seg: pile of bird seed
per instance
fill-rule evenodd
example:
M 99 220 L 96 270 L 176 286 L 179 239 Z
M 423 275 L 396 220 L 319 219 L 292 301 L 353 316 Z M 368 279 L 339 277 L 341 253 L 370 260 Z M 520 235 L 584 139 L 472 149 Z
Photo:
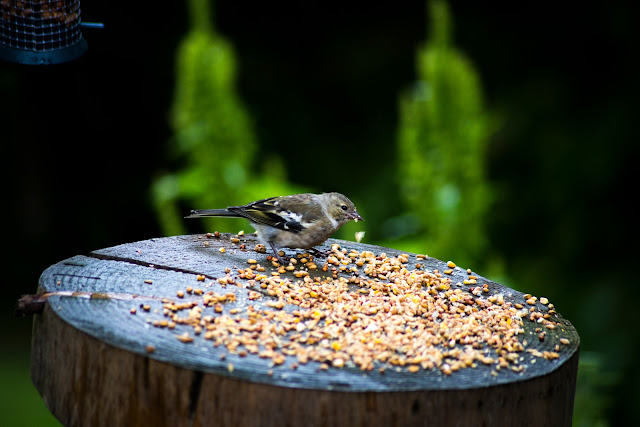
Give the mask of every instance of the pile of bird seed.
M 331 253 L 320 267 L 309 254 L 299 255 L 284 266 L 267 256 L 268 269 L 254 259 L 249 259 L 246 266 L 225 270 L 227 275 L 208 285 L 226 290 L 222 293 L 190 287 L 176 294 L 180 298 L 188 294 L 202 299 L 182 302 L 164 301 L 164 320 L 154 322 L 154 326 L 174 329 L 178 323 L 192 326 L 194 335 L 202 336 L 216 347 L 225 347 L 228 352 L 244 357 L 253 354 L 270 360 L 272 366 L 282 365 L 290 358 L 296 358 L 288 365 L 295 370 L 301 363 L 318 362 L 320 370 L 353 366 L 364 370 L 396 368 L 416 372 L 422 369 L 438 369 L 445 374 L 480 365 L 493 365 L 492 375 L 505 368 L 519 373 L 524 370 L 524 353 L 549 360 L 559 358 L 557 345 L 554 352 L 528 349 L 526 340 L 522 340 L 524 320 L 536 322 L 540 341 L 544 341 L 545 329 L 555 329 L 553 305 L 526 294 L 521 304 L 505 301 L 503 294 L 490 294 L 488 285 L 477 283 L 478 279 L 469 269 L 463 282 L 452 283 L 451 274 L 456 266 L 451 261 L 443 271 L 427 269 L 420 261 L 427 255 L 417 255 L 415 264 L 409 265 L 409 254 L 390 257 L 383 253 L 348 251 L 334 244 Z M 250 302 L 262 300 L 261 304 L 234 305 L 240 292 L 244 292 Z M 185 344 L 195 339 L 188 331 L 177 337 Z M 544 313 L 538 309 L 538 303 L 547 305 Z M 197 281 L 205 281 L 204 276 L 198 276 Z M 256 247 L 261 253 L 264 247 Z

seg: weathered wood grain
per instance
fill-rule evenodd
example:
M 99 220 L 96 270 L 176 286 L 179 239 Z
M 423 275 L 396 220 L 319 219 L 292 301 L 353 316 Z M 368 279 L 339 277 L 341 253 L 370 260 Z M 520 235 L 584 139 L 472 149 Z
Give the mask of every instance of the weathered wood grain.
M 86 256 L 77 256 L 53 265 L 40 276 L 39 293 L 52 293 L 42 314 L 34 318 L 32 378 L 53 414 L 66 425 L 203 425 L 401 425 L 412 424 L 457 425 L 570 425 L 578 358 L 579 336 L 571 324 L 563 319 L 557 319 L 562 325 L 540 342 L 532 322 L 525 322 L 525 336 L 531 349 L 553 350 L 561 338 L 569 339 L 571 346 L 562 345 L 559 359 L 528 364 L 523 372 L 501 371 L 499 375 L 491 375 L 492 367 L 481 365 L 472 369 L 464 369 L 447 376 L 435 369 L 411 373 L 401 369 L 363 372 L 354 367 L 322 371 L 314 361 L 291 370 L 294 357 L 278 367 L 252 353 L 244 357 L 230 353 L 200 336 L 187 345 L 175 338 L 192 327 L 180 324 L 173 330 L 152 327 L 153 320 L 162 320 L 162 298 L 177 300 L 176 292 L 190 286 L 228 293 L 215 281 L 227 267 L 246 266 L 247 258 L 257 258 L 266 266 L 265 255 L 254 253 L 255 238 L 250 234 L 234 245 L 227 234 L 218 239 L 197 235 L 146 240 L 96 251 Z M 225 309 L 264 304 L 261 300 L 249 301 L 247 289 L 233 287 L 237 300 L 226 304 Z M 351 249 L 398 255 L 400 251 L 348 242 L 330 240 L 326 245 L 337 242 Z M 521 293 L 484 279 L 492 291 L 503 293 L 506 301 L 523 301 Z M 427 268 L 444 270 L 447 264 L 431 258 L 423 261 Z M 454 272 L 453 279 L 462 281 L 466 273 Z M 206 283 L 196 281 L 196 275 L 205 275 Z M 202 298 L 187 294 L 181 301 Z M 139 306 L 150 305 L 148 313 Z

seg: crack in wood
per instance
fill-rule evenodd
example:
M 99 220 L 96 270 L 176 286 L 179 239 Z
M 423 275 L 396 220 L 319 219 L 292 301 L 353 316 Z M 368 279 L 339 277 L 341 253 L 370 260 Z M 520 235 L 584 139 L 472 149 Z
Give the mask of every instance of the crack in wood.
M 198 271 L 180 268 L 159 264 L 149 262 L 125 257 L 116 256 L 91 252 L 88 256 L 96 259 L 110 261 L 117 261 L 152 268 L 169 271 L 203 276 L 208 279 L 213 280 L 217 280 L 217 277 L 204 273 L 198 272 Z
M 23 316 L 42 313 L 45 304 L 50 297 L 58 296 L 62 297 L 98 300 L 110 300 L 127 301 L 138 300 L 161 301 L 167 299 L 163 297 L 157 297 L 135 294 L 107 292 L 62 291 L 57 291 L 34 295 L 24 295 L 16 302 L 15 314 L 18 316 Z
M 195 423 L 200 394 L 204 377 L 204 373 L 200 371 L 193 371 L 193 378 L 190 389 L 189 396 L 189 407 L 188 411 L 189 417 L 189 425 L 193 426 Z
M 72 274 L 64 273 L 54 273 L 53 276 L 56 277 L 70 277 L 88 279 L 97 280 L 101 280 L 101 278 L 99 277 Z M 78 265 L 76 264 L 67 264 L 70 265 Z

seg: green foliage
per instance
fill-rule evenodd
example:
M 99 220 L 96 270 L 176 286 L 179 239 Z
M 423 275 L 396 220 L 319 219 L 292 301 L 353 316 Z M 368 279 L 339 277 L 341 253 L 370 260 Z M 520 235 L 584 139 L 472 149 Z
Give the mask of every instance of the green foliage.
M 491 122 L 484 108 L 480 83 L 476 72 L 471 64 L 450 42 L 451 20 L 447 4 L 442 1 L 431 1 L 429 5 L 430 17 L 430 34 L 427 42 L 417 55 L 417 67 L 418 81 L 410 92 L 404 94 L 400 100 L 400 120 L 398 136 L 400 187 L 409 212 L 401 221 L 408 225 L 405 232 L 414 234 L 401 243 L 408 250 L 424 252 L 439 258 L 453 258 L 467 265 L 477 265 L 487 248 L 486 219 L 491 200 L 489 187 L 485 175 L 485 153 Z
M 28 345 L 25 350 L 14 348 L 10 348 L 11 344 L 6 343 L 0 355 L 0 425 L 7 427 L 29 426 L 48 427 L 54 427 L 61 426 L 60 422 L 50 413 L 42 397 L 30 380 L 30 363 Z
M 171 123 L 174 133 L 171 149 L 181 165 L 177 172 L 164 174 L 155 180 L 152 190 L 152 196 L 161 226 L 167 235 L 185 234 L 183 217 L 186 211 L 178 202 L 183 202 L 191 208 L 212 208 L 244 203 L 260 198 L 292 192 L 292 188 L 286 184 L 285 172 L 277 157 L 269 159 L 260 176 L 251 172 L 257 145 L 251 121 L 235 91 L 236 67 L 233 50 L 229 44 L 212 29 L 209 2 L 205 0 L 190 0 L 188 4 L 191 28 L 177 50 L 175 98 L 171 116 Z M 236 232 L 247 225 L 245 220 L 212 218 L 207 220 L 207 226 Z
M 538 254 L 533 262 L 530 258 L 513 269 L 515 285 L 505 275 L 501 260 L 493 253 L 488 240 L 487 225 L 495 193 L 487 181 L 485 159 L 488 139 L 496 126 L 496 118 L 486 112 L 479 78 L 473 66 L 453 45 L 451 38 L 451 21 L 447 3 L 442 0 L 430 0 L 429 5 L 430 21 L 428 41 L 418 52 L 416 65 L 418 80 L 414 87 L 399 99 L 400 120 L 398 136 L 399 170 L 401 197 L 408 207 L 407 212 L 388 223 L 396 230 L 397 241 L 388 244 L 410 251 L 425 253 L 441 259 L 452 259 L 462 266 L 469 266 L 503 284 L 537 293 L 549 291 L 549 282 L 540 280 L 540 271 L 550 272 L 554 270 L 553 265 L 538 266 L 540 262 L 557 264 L 556 258 Z M 621 382 L 614 368 L 605 369 L 604 357 L 598 352 L 582 353 L 580 359 L 573 425 L 580 426 L 608 426 L 606 416 L 613 406 L 612 398 L 605 397 Z M 601 310 L 602 298 L 598 298 L 597 309 L 588 310 L 590 319 Z M 617 340 L 609 348 L 616 348 L 621 341 Z M 574 241 L 565 237 L 562 243 Z M 571 226 L 562 225 L 571 230 Z
M 576 392 L 575 396 L 574 407 L 573 425 L 577 427 L 605 427 L 609 425 L 606 415 L 607 411 L 612 407 L 613 399 L 611 391 L 621 383 L 619 375 L 608 370 L 604 365 L 601 354 L 594 352 L 581 351 L 579 363 Z

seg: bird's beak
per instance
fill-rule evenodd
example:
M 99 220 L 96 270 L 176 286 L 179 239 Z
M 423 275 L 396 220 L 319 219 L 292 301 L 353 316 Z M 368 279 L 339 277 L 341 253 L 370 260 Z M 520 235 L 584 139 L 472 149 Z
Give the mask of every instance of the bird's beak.
M 356 222 L 360 221 L 358 220 L 364 221 L 364 220 L 355 210 L 353 213 L 349 214 L 349 218 L 355 221 Z

